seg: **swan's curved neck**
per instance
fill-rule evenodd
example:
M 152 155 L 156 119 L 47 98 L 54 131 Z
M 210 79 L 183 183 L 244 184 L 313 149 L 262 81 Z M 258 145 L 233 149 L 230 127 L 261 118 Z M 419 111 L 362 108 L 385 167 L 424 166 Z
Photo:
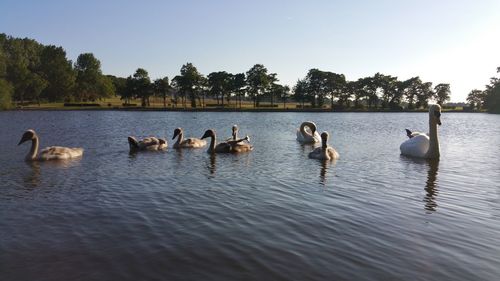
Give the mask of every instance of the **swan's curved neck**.
M 237 131 L 233 131 L 232 137 L 234 142 L 236 139 L 237 141 Z
M 215 132 L 211 137 L 211 142 L 209 148 L 209 152 L 215 152 L 216 141 L 216 137 Z
M 35 160 L 38 153 L 39 144 L 39 140 L 37 136 L 35 136 L 32 140 L 32 144 L 30 150 L 26 156 L 25 159 L 28 161 Z
M 322 147 L 324 151 L 327 147 L 327 143 L 328 139 L 327 138 L 323 138 L 322 141 Z
M 176 144 L 179 145 L 183 140 L 183 132 L 180 132 L 177 139 Z
M 426 158 L 436 159 L 440 157 L 440 144 L 439 146 L 437 123 L 432 119 L 434 118 L 430 117 L 429 122 L 429 140 L 430 138 L 429 148 L 427 153 Z
M 300 132 L 304 135 L 311 135 L 312 137 L 313 128 L 315 131 L 316 127 L 315 124 L 311 122 L 303 122 L 300 127 Z M 311 133 L 307 132 L 305 129 L 305 127 L 309 127 L 309 128 L 311 131 Z

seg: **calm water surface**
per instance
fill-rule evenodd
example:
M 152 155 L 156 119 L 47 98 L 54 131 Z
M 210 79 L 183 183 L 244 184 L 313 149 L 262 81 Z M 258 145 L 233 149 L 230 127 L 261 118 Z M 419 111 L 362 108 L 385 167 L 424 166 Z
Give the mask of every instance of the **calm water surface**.
M 441 158 L 439 162 L 416 161 L 400 156 L 399 145 L 406 138 L 404 128 L 427 131 L 427 113 L 220 113 L 72 111 L 66 112 L 0 112 L 0 280 L 369 280 L 499 280 L 500 270 L 500 115 L 443 113 L 440 130 Z M 206 128 L 215 128 L 221 138 L 228 138 L 232 124 L 239 124 L 241 135 L 250 134 L 255 150 L 249 154 L 208 156 L 205 149 L 177 151 L 170 148 L 165 152 L 129 155 L 126 137 L 156 135 L 171 137 L 175 127 L 182 126 L 188 136 L 200 137 Z M 80 160 L 63 163 L 26 163 L 22 160 L 29 149 L 29 144 L 16 146 L 23 132 L 29 128 L 35 128 L 41 139 L 41 146 L 56 145 L 85 147 L 84 157 Z M 300 146 L 295 139 L 295 129 L 305 120 L 314 120 L 320 129 L 330 131 L 331 143 L 340 153 L 341 159 L 332 164 L 306 158 L 312 146 Z

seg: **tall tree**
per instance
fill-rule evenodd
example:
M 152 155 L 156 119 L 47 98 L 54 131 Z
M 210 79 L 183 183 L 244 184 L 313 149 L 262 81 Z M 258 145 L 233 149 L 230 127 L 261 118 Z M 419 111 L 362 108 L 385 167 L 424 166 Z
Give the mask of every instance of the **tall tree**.
M 172 82 L 183 97 L 184 106 L 185 106 L 186 96 L 190 95 L 189 96 L 191 103 L 191 107 L 196 107 L 196 98 L 202 90 L 203 84 L 203 77 L 192 63 L 187 63 L 181 67 L 180 74 L 174 78 Z
M 114 94 L 114 90 L 112 86 L 112 82 L 102 74 L 100 61 L 94 57 L 93 53 L 84 53 L 79 55 L 75 64 L 76 78 L 76 98 L 81 101 L 93 101 L 110 96 Z
M 141 100 L 141 106 L 145 107 L 146 106 L 150 106 L 150 102 L 149 99 L 152 94 L 153 94 L 151 82 L 148 72 L 144 69 L 142 68 L 138 68 L 134 74 L 133 77 L 133 91 L 136 98 L 140 98 Z
M 324 72 L 324 89 L 326 93 L 330 96 L 331 103 L 331 107 L 333 110 L 334 104 L 334 98 L 338 98 L 339 100 L 341 99 L 341 95 L 344 91 L 346 84 L 346 80 L 344 75 L 331 72 Z M 342 103 L 344 102 L 343 100 Z
M 165 109 L 166 107 L 166 100 L 167 96 L 171 90 L 172 87 L 170 86 L 168 77 L 165 76 L 164 78 L 156 79 L 154 82 L 154 88 L 156 95 L 162 97 L 163 101 L 163 105 Z
M 243 97 L 245 93 L 246 80 L 245 75 L 244 73 L 239 73 L 232 76 L 231 85 L 231 91 L 235 93 L 235 94 L 238 98 L 239 102 L 239 106 L 241 109 L 241 102 Z
M 254 107 L 259 106 L 259 102 L 260 98 L 266 91 L 270 84 L 269 77 L 267 73 L 269 71 L 261 64 L 256 64 L 246 73 L 247 81 L 248 91 L 252 98 L 254 102 Z
M 46 87 L 41 94 L 42 98 L 46 99 L 50 102 L 65 100 L 69 100 L 73 94 L 76 78 L 76 74 L 72 66 L 72 62 L 66 58 L 66 53 L 62 47 L 58 47 L 51 45 L 45 46 L 41 52 L 41 67 L 42 77 L 48 82 Z
M 301 107 L 304 108 L 304 105 L 307 94 L 307 83 L 305 80 L 301 80 L 299 79 L 293 88 L 293 97 L 295 100 L 296 101 L 301 103 Z
M 232 75 L 224 71 L 220 71 L 218 72 L 213 72 L 208 75 L 208 82 L 209 92 L 212 96 L 216 98 L 218 104 L 219 102 L 219 96 L 222 102 L 222 106 L 224 107 L 224 96 L 229 95 L 231 91 Z
M 486 86 L 484 102 L 485 107 L 488 109 L 488 112 L 493 113 L 500 113 L 500 78 L 494 77 L 493 76 L 490 80 L 490 84 Z M 500 67 L 497 68 L 497 73 L 500 73 Z
M 448 84 L 440 83 L 434 87 L 434 91 L 437 103 L 442 106 L 445 102 L 450 100 L 450 92 L 451 94 L 450 88 L 450 84 Z
M 466 100 L 473 111 L 475 109 L 479 110 L 482 109 L 484 101 L 486 95 L 485 92 L 477 89 L 473 89 L 468 95 Z

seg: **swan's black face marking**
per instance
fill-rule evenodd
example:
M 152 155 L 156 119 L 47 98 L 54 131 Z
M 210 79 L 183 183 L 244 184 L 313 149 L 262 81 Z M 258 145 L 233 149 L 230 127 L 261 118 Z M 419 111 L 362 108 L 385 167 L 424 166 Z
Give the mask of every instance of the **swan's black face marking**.
M 173 134 L 172 140 L 176 138 L 182 131 L 182 129 L 180 128 L 176 128 L 174 131 L 174 136 Z
M 22 137 L 19 143 L 17 144 L 19 145 L 27 141 L 31 140 L 35 138 L 35 134 L 34 131 L 30 130 L 29 130 L 25 132 Z
M 435 116 L 437 120 L 436 121 L 438 125 L 441 125 L 441 119 L 440 121 L 441 112 L 436 110 L 435 112 L 434 110 L 434 116 Z
M 215 132 L 212 130 L 207 130 L 201 138 L 202 139 L 209 137 L 210 137 L 214 136 Z

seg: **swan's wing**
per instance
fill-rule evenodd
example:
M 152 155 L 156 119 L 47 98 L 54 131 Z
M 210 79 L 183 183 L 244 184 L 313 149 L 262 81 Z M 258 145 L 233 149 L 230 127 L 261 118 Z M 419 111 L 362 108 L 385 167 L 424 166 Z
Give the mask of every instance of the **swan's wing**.
M 407 156 L 416 157 L 425 157 L 426 154 L 429 148 L 429 138 L 427 135 L 423 134 L 419 134 L 403 142 L 400 146 L 401 155 L 402 154 Z
M 331 160 L 338 159 L 339 159 L 339 153 L 332 147 L 328 147 L 327 149 L 327 153 L 329 156 Z
M 321 137 L 320 135 L 316 130 L 313 137 L 315 143 L 316 142 L 321 142 Z
M 231 145 L 230 145 L 226 142 L 222 142 L 218 144 L 217 144 L 215 148 L 216 153 L 217 152 L 228 153 L 231 151 Z
M 302 142 L 304 141 L 304 137 L 300 130 L 301 129 L 297 129 L 296 136 L 297 134 L 297 141 Z
M 308 154 L 308 157 L 314 159 L 322 159 L 322 148 L 320 147 L 318 147 L 316 148 Z
M 48 147 L 44 149 L 40 152 L 39 158 L 43 160 L 61 160 L 73 158 L 82 156 L 83 152 L 83 148 L 71 148 L 56 146 L 51 146 L 53 147 Z

